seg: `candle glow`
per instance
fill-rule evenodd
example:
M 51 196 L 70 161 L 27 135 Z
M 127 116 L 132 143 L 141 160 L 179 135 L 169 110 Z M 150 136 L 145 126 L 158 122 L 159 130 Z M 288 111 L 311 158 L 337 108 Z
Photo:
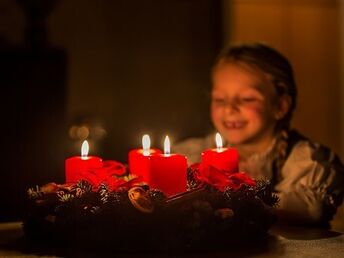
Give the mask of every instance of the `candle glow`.
M 89 150 L 89 145 L 87 140 L 84 140 L 81 147 L 81 157 L 83 160 L 87 159 L 87 157 Z
M 149 135 L 145 134 L 142 138 L 143 154 L 145 156 L 149 156 L 150 154 L 150 147 L 151 143 Z
M 164 146 L 164 152 L 165 156 L 170 156 L 171 151 L 170 150 L 170 141 L 168 136 L 165 137 Z
M 216 133 L 215 139 L 216 143 L 217 151 L 220 152 L 222 151 L 223 143 L 221 136 L 219 133 Z

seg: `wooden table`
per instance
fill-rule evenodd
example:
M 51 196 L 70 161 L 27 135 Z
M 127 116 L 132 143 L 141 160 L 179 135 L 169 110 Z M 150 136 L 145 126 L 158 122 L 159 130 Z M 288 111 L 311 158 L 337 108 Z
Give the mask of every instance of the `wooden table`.
M 313 228 L 308 228 L 284 226 L 275 225 L 271 230 L 268 239 L 264 245 L 253 248 L 240 248 L 202 253 L 195 253 L 172 255 L 172 257 L 246 257 L 327 257 L 344 257 L 344 233 L 338 231 Z M 31 250 L 23 238 L 22 222 L 13 222 L 11 223 L 0 223 L 0 257 L 61 257 L 53 250 L 48 250 L 43 247 L 42 250 Z M 165 256 L 165 254 L 137 254 L 133 255 L 125 254 L 121 254 L 120 257 L 130 257 L 134 256 L 151 257 L 158 257 Z M 73 252 L 72 257 L 100 257 L 96 254 Z M 111 256 L 118 256 L 118 254 L 108 254 Z

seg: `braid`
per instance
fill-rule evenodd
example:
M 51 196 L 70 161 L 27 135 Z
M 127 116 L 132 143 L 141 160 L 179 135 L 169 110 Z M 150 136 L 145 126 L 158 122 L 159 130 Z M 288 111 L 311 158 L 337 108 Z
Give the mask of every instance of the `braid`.
M 275 153 L 276 155 L 273 164 L 273 179 L 274 183 L 276 183 L 280 181 L 280 179 L 281 171 L 283 167 L 288 156 L 288 149 L 289 132 L 286 130 L 281 130 L 278 135 L 276 140 L 275 149 Z

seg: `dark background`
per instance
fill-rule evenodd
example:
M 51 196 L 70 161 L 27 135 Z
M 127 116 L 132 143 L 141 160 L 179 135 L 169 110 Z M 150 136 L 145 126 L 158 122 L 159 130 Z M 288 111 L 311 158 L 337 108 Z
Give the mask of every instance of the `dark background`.
M 79 154 L 82 139 L 87 138 L 90 143 L 90 154 L 100 156 L 104 159 L 114 159 L 126 163 L 128 150 L 140 146 L 142 134 L 149 133 L 155 147 L 161 147 L 164 135 L 169 134 L 173 143 L 189 136 L 201 136 L 209 130 L 208 107 L 209 70 L 222 44 L 221 2 L 212 0 L 164 1 L 155 0 L 141 1 L 100 1 L 91 5 L 85 1 L 60 1 L 18 0 L 15 4 L 18 9 L 14 16 L 22 21 L 21 38 L 15 45 L 0 37 L 0 75 L 2 120 L 1 133 L 3 140 L 1 146 L 2 159 L 0 201 L 0 220 L 20 219 L 25 209 L 25 192 L 29 187 L 53 181 L 62 183 L 64 179 L 64 161 L 66 157 Z M 0 12 L 7 15 L 11 10 L 3 3 Z M 67 42 L 59 45 L 52 41 Z

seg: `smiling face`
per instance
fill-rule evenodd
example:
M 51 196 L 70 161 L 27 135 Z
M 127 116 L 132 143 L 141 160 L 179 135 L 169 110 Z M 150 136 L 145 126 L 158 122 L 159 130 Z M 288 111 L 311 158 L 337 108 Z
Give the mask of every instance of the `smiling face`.
M 230 144 L 238 146 L 248 144 L 269 145 L 274 137 L 274 131 L 279 114 L 278 105 L 278 98 L 273 85 L 267 74 L 243 64 L 235 63 L 222 63 L 215 68 L 212 79 L 213 79 L 211 115 L 214 126 Z

